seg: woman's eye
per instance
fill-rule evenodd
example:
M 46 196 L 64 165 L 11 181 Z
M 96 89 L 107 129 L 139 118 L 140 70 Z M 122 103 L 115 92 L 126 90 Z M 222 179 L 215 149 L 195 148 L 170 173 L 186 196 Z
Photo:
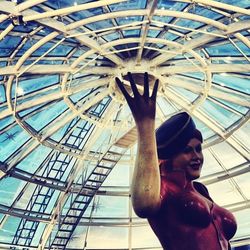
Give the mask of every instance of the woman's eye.
M 196 152 L 200 153 L 202 150 L 202 146 L 201 145 L 197 145 L 199 146 L 195 147 Z
M 187 154 L 187 153 L 191 153 L 193 150 L 193 148 L 188 146 L 182 151 Z
M 201 145 L 197 145 L 197 146 L 193 148 L 194 147 L 188 146 L 183 150 L 183 153 L 187 153 L 186 154 L 194 152 L 200 153 L 202 150 L 202 146 Z

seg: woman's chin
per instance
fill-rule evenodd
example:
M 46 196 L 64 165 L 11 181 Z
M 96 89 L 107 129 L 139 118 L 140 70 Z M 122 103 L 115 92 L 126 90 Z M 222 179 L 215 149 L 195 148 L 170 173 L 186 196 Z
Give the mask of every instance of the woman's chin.
M 193 171 L 187 171 L 187 175 L 186 175 L 189 180 L 195 180 L 199 178 L 200 176 L 200 170 L 195 171 L 191 170 Z

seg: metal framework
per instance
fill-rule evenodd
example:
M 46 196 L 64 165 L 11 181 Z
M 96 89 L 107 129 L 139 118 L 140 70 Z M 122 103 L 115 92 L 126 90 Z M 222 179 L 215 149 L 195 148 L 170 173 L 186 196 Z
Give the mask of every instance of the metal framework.
M 99 197 L 101 205 L 107 199 L 124 198 L 130 205 L 129 188 L 131 180 L 131 167 L 134 163 L 136 132 L 132 118 L 125 101 L 115 83 L 115 77 L 123 77 L 126 88 L 131 91 L 126 78 L 127 71 L 141 75 L 147 70 L 152 79 L 159 78 L 160 86 L 157 101 L 157 126 L 172 114 L 184 110 L 192 114 L 204 136 L 204 153 L 208 159 L 201 181 L 207 185 L 216 197 L 218 188 L 222 190 L 223 205 L 235 213 L 239 222 L 239 233 L 232 241 L 233 246 L 248 244 L 250 239 L 249 222 L 250 199 L 248 190 L 250 149 L 249 140 L 250 94 L 249 90 L 250 68 L 250 5 L 245 1 L 226 1 L 184 0 L 178 1 L 144 0 L 66 1 L 35 0 L 19 1 L 0 1 L 0 183 L 1 200 L 0 205 L 0 249 L 83 249 L 122 249 L 160 249 L 156 240 L 153 246 L 133 243 L 132 233 L 138 225 L 144 229 L 148 223 L 133 216 L 131 204 L 128 208 L 128 214 L 124 217 L 110 218 L 106 214 L 98 216 L 98 211 L 88 213 L 94 205 L 94 198 Z M 87 245 L 80 238 L 100 237 L 95 231 L 97 226 L 117 228 L 117 232 L 123 228 L 128 229 L 127 244 L 121 243 L 110 246 L 98 244 L 98 240 Z M 112 184 L 115 178 L 121 182 L 125 178 L 116 173 L 116 168 L 122 173 L 128 165 L 126 186 L 121 189 Z M 17 190 L 6 191 L 6 186 Z M 119 201 L 112 206 L 120 207 Z M 137 88 L 142 89 L 140 81 Z M 85 237 L 77 237 L 78 233 Z
M 41 172 L 41 177 L 45 179 L 53 179 L 53 182 L 68 178 L 64 174 L 69 175 L 72 169 L 77 162 L 77 159 L 72 156 L 63 154 L 63 153 L 53 150 L 50 154 L 42 164 L 38 171 Z M 74 149 L 83 148 L 87 141 L 87 139 L 93 131 L 93 125 L 89 123 L 78 118 L 73 120 L 72 121 L 65 132 L 62 144 L 67 145 Z M 32 213 L 36 213 L 39 218 L 39 213 L 45 213 L 48 207 L 49 203 L 56 202 L 52 199 L 56 189 L 49 187 L 41 185 L 37 185 L 33 192 L 31 200 L 27 203 L 26 211 L 30 211 L 24 214 L 28 216 Z M 39 221 L 35 220 L 30 220 L 23 218 L 20 222 L 17 230 L 13 239 L 12 244 L 17 245 L 26 246 L 30 246 L 31 244 L 38 226 L 39 226 Z M 103 114 L 109 102 L 104 103 L 100 102 L 99 105 L 90 110 L 91 115 L 95 116 L 98 118 Z M 73 223 L 76 228 L 77 223 Z M 67 134 L 66 140 L 64 139 Z

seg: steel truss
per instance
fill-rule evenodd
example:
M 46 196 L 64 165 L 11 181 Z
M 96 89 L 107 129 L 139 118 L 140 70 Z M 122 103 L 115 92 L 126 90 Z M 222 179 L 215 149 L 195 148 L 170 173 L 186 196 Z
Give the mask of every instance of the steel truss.
M 77 161 L 77 159 L 72 156 L 53 150 L 48 161 L 43 167 L 43 172 L 41 176 L 45 178 L 52 178 L 56 181 L 59 181 L 63 178 L 67 178 L 74 167 Z M 65 133 L 64 134 L 63 138 L 70 132 L 65 141 L 64 144 L 69 145 L 73 148 L 80 149 L 78 148 L 83 148 L 93 130 L 94 126 L 88 122 L 83 120 L 79 121 L 78 117 L 77 119 L 72 120 Z M 31 196 L 31 198 L 27 205 L 26 210 L 31 211 L 25 214 L 29 216 L 32 212 L 44 213 L 48 207 L 51 202 L 55 202 L 56 198 L 55 189 L 41 185 L 37 185 Z M 29 246 L 32 244 L 32 241 L 39 225 L 39 222 L 22 218 L 17 229 L 13 239 L 12 244 L 18 245 Z M 99 103 L 88 111 L 89 114 L 98 118 L 101 116 L 109 104 L 111 102 L 104 99 L 104 101 Z M 12 249 L 16 249 L 16 247 L 12 247 Z M 40 216 L 39 214 L 36 216 Z

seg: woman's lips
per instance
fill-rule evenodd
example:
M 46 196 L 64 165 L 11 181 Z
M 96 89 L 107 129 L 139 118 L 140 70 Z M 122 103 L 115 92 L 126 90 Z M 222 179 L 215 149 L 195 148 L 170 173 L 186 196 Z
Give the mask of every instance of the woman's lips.
M 193 163 L 189 165 L 191 166 L 190 167 L 195 170 L 199 170 L 200 168 L 200 163 Z

